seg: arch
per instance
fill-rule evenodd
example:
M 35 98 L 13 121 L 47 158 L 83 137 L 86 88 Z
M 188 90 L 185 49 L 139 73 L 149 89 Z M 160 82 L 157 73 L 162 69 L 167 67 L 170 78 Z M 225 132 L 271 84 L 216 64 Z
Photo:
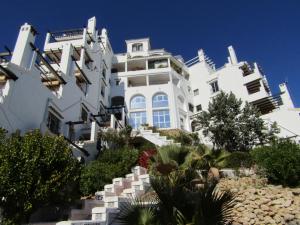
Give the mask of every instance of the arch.
M 152 106 L 153 108 L 168 107 L 169 105 L 168 99 L 168 95 L 162 92 L 158 92 L 160 93 L 155 93 L 152 98 Z
M 122 96 L 115 96 L 111 98 L 111 106 L 123 106 L 124 104 L 124 97 Z
M 145 109 L 146 107 L 146 99 L 143 95 L 139 94 L 134 96 L 133 96 L 130 101 L 130 108 L 133 109 Z

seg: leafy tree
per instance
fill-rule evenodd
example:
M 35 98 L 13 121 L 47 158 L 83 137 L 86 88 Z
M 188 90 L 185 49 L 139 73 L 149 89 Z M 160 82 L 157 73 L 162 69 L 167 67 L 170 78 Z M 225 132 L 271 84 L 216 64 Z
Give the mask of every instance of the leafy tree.
M 273 124 L 271 131 L 269 131 L 264 122 L 260 117 L 260 114 L 257 108 L 253 105 L 246 102 L 243 108 L 241 99 L 237 99 L 233 93 L 227 94 L 221 91 L 209 104 L 208 111 L 203 111 L 196 119 L 196 123 L 197 129 L 202 131 L 205 136 L 210 138 L 216 148 L 231 151 L 249 151 L 254 146 L 258 144 L 263 144 L 274 138 L 274 133 L 277 132 Z
M 68 144 L 62 137 L 45 135 L 42 135 L 38 129 L 27 133 L 22 137 L 18 132 L 7 138 L 4 130 L 0 130 L 0 206 L 3 210 L 4 221 L 11 224 L 16 223 L 27 222 L 31 214 L 40 207 L 47 206 L 60 206 L 65 203 L 69 203 L 78 196 L 76 187 L 80 172 L 80 164 L 73 156 Z
M 266 146 L 260 147 L 253 149 L 250 153 L 254 160 L 261 169 L 263 169 L 269 180 L 273 183 L 281 184 L 285 186 L 292 186 L 299 185 L 300 175 L 300 146 L 297 144 L 289 140 L 278 140 L 273 142 L 270 146 Z

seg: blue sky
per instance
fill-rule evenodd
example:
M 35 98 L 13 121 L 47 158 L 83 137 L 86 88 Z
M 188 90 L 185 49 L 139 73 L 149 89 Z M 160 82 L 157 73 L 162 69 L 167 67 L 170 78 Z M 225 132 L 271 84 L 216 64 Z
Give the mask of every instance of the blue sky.
M 0 50 L 6 45 L 13 49 L 20 25 L 27 22 L 35 26 L 39 33 L 39 43 L 43 43 L 47 30 L 58 30 L 72 28 L 78 28 L 84 26 L 89 17 L 96 16 L 99 28 L 104 27 L 108 29 L 112 45 L 115 52 L 125 52 L 125 44 L 124 40 L 133 38 L 150 37 L 152 48 L 164 48 L 174 54 L 180 54 L 187 60 L 195 56 L 198 49 L 203 48 L 208 56 L 214 60 L 218 68 L 225 63 L 227 56 L 227 46 L 233 45 L 240 60 L 246 60 L 250 62 L 258 62 L 266 74 L 274 94 L 279 93 L 278 84 L 287 80 L 291 94 L 296 106 L 300 107 L 300 93 L 299 89 L 300 81 L 300 0 L 294 0 L 246 0 L 187 0 L 183 1 L 177 0 L 168 1 L 164 0 L 153 0 L 149 1 L 137 0 L 98 0 L 80 1 L 54 0 L 48 1 L 26 0 L 11 0 L 1 2 L 0 39 Z

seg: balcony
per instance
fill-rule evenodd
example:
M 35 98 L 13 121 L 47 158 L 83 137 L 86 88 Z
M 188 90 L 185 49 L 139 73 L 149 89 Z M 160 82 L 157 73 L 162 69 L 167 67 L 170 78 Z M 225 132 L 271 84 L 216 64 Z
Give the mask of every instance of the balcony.
M 49 33 L 51 38 L 49 41 L 56 42 L 67 41 L 81 39 L 83 38 L 84 29 L 82 28 L 78 28 L 80 29 L 74 29 L 59 31 L 51 32 Z

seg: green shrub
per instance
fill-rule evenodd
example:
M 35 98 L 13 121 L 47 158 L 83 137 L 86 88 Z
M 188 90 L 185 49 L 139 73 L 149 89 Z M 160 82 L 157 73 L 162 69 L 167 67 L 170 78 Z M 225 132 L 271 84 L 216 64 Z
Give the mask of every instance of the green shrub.
M 299 184 L 300 174 L 300 147 L 295 143 L 288 140 L 280 140 L 273 143 L 269 146 L 260 147 L 252 150 L 250 153 L 254 160 L 260 168 L 262 168 L 266 174 L 270 182 L 277 184 L 281 184 L 285 186 L 293 186 Z
M 226 160 L 226 167 L 231 168 L 237 168 L 244 167 L 249 168 L 253 165 L 253 161 L 251 155 L 247 152 L 242 152 L 238 151 L 236 152 L 232 152 L 228 158 Z
M 83 168 L 80 181 L 80 188 L 81 192 L 85 195 L 94 194 L 95 192 L 103 189 L 104 185 L 111 183 L 113 178 L 126 176 L 125 175 L 130 172 L 131 168 L 137 164 L 138 156 L 138 152 L 136 149 L 132 149 L 124 148 L 126 149 L 121 149 L 105 150 L 99 155 L 98 159 L 92 162 Z
M 160 135 L 165 136 L 169 139 L 173 139 L 176 143 L 180 143 L 182 145 L 198 145 L 200 141 L 197 133 L 191 133 L 176 129 L 172 129 L 174 130 L 159 130 Z

